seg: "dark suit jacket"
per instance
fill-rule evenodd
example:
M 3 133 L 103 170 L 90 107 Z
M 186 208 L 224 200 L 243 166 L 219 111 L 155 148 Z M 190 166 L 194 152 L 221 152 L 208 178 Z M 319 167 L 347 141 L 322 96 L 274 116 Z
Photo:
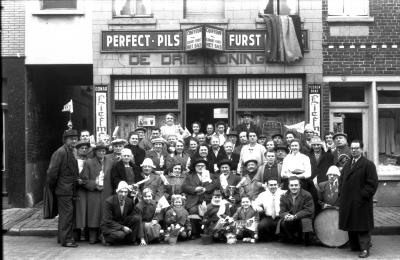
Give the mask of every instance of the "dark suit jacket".
M 102 220 L 101 225 L 101 229 L 104 234 L 109 234 L 116 231 L 122 230 L 124 221 L 126 217 L 136 215 L 140 215 L 135 208 L 135 203 L 131 198 L 127 197 L 125 201 L 124 210 L 122 214 L 121 212 L 118 197 L 119 196 L 115 194 L 107 198 L 104 204 Z
M 372 230 L 374 226 L 373 211 L 373 198 L 378 186 L 378 177 L 374 163 L 362 156 L 357 161 L 353 167 L 351 167 L 351 161 L 353 158 L 347 162 L 343 168 L 342 173 L 339 179 L 339 228 L 348 231 L 365 231 Z
M 216 164 L 218 165 L 218 164 L 221 160 L 226 158 L 226 153 L 223 147 L 224 146 L 220 146 L 220 148 L 216 156 L 212 148 L 209 149 L 208 158 L 208 159 L 213 168 L 215 163 Z
M 283 218 L 289 214 L 296 215 L 298 219 L 307 218 L 312 218 L 314 214 L 314 203 L 311 194 L 303 189 L 300 189 L 298 196 L 294 203 L 290 191 L 288 191 L 283 195 L 281 196 L 280 203 L 280 217 Z
M 111 170 L 111 179 L 112 189 L 114 193 L 117 188 L 120 181 L 127 181 L 126 173 L 124 164 L 122 160 L 121 160 L 114 164 Z M 135 177 L 135 183 L 141 180 L 143 178 L 140 176 L 141 170 L 141 168 L 131 162 L 128 164 L 132 167 Z
M 73 151 L 69 149 L 66 145 L 63 145 L 54 152 L 50 160 L 50 163 L 47 172 L 47 179 L 50 190 L 57 195 L 68 196 L 72 196 L 75 194 L 77 182 L 77 179 L 79 175 L 79 171 L 77 161 L 73 155 Z
M 237 133 L 240 134 L 240 132 L 246 131 L 248 134 L 251 131 L 256 133 L 258 137 L 261 135 L 261 128 L 253 123 L 254 122 L 250 122 L 250 128 L 248 129 L 244 123 L 238 125 L 236 128 Z
M 317 177 L 317 182 L 320 183 L 328 180 L 326 173 L 328 171 L 329 167 L 333 165 L 333 161 L 334 157 L 330 151 L 326 152 L 322 150 L 321 153 L 319 160 L 317 161 L 314 153 L 312 149 L 311 151 L 308 155 L 310 159 L 311 167 L 311 179 L 314 179 L 314 177 Z
M 124 147 L 130 149 L 131 149 L 132 153 L 134 157 L 135 164 L 140 167 L 140 166 L 144 160 L 145 156 L 145 150 L 141 148 L 138 146 L 134 146 L 130 144 L 129 144 Z
M 240 154 L 232 153 L 231 156 L 231 158 L 228 158 L 227 154 L 225 158 L 230 160 L 232 163 L 232 165 L 231 170 L 235 170 L 236 172 L 240 158 Z

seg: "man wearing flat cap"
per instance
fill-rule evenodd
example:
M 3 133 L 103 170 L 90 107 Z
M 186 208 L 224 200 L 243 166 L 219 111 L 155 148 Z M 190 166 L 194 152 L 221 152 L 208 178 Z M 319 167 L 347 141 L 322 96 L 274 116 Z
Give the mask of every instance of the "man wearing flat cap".
M 333 137 L 336 147 L 335 151 L 332 153 L 334 157 L 334 159 L 333 163 L 341 169 L 345 164 L 350 157 L 351 155 L 351 151 L 349 147 L 348 146 L 347 138 L 347 134 L 341 132 L 333 134 Z
M 146 158 L 150 158 L 153 162 L 155 167 L 154 171 L 158 174 L 162 174 L 166 168 L 166 160 L 168 156 L 168 154 L 164 148 L 166 141 L 164 138 L 160 137 L 159 138 L 155 138 L 151 140 L 153 147 L 152 149 L 147 151 L 146 154 Z
M 146 129 L 142 127 L 139 127 L 135 129 L 134 132 L 138 134 L 139 140 L 138 146 L 146 151 L 150 150 L 152 147 L 152 143 L 147 139 L 145 135 L 147 131 L 146 130 Z
M 275 133 L 277 134 L 273 134 L 271 137 L 274 142 L 275 146 L 279 145 L 283 143 L 283 135 L 279 133 Z
M 69 247 L 78 247 L 73 238 L 73 230 L 75 226 L 75 204 L 76 188 L 79 175 L 78 163 L 74 156 L 73 151 L 78 139 L 78 132 L 72 128 L 64 132 L 63 137 L 64 144 L 54 152 L 50 160 L 50 163 L 47 172 L 47 180 L 50 190 L 54 193 L 57 198 L 57 202 L 59 215 L 58 236 L 58 240 L 62 246 Z
M 116 139 L 112 141 L 111 144 L 113 152 L 114 153 L 108 154 L 105 156 L 110 159 L 115 163 L 118 162 L 121 158 L 121 152 L 124 147 L 127 143 L 127 141 L 123 139 Z
M 262 178 L 263 173 L 259 167 L 258 162 L 258 160 L 254 158 L 249 158 L 248 160 L 244 162 L 244 169 L 242 173 L 242 179 L 238 185 L 236 186 L 239 188 L 243 188 L 243 193 L 250 197 L 250 201 L 254 201 L 257 196 L 263 191 L 263 187 Z
M 135 204 L 138 203 L 128 196 L 131 190 L 130 186 L 124 181 L 120 181 L 116 190 L 116 194 L 107 198 L 105 203 L 101 225 L 101 230 L 103 235 L 103 239 L 102 243 L 105 245 L 120 244 L 122 243 L 131 244 L 139 241 L 144 242 L 144 237 L 143 230 L 140 228 L 142 223 L 140 213 L 135 208 Z
M 238 133 L 239 133 L 243 131 L 247 132 L 247 134 L 251 131 L 256 133 L 258 137 L 260 134 L 261 136 L 261 128 L 254 123 L 253 120 L 254 115 L 250 112 L 247 111 L 242 114 L 242 116 L 243 122 L 240 124 L 235 128 Z

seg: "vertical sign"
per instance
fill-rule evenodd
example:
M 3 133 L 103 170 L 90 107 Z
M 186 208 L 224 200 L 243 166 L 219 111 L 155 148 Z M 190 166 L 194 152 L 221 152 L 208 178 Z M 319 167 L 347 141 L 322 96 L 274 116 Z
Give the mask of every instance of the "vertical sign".
M 95 98 L 96 112 L 95 110 L 96 116 L 96 141 L 100 140 L 99 137 L 103 134 L 107 134 L 107 86 L 99 85 L 101 86 L 95 86 Z
M 321 85 L 319 84 L 309 84 L 309 113 L 310 123 L 313 127 L 315 132 L 319 135 L 320 135 L 320 131 L 321 111 L 320 107 L 321 105 Z

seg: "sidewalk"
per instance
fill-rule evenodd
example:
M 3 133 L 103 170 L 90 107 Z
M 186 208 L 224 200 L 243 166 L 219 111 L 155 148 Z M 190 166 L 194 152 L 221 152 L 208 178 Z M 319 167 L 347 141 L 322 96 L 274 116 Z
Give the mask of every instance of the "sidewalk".
M 2 210 L 3 218 L 3 234 L 11 235 L 30 236 L 56 236 L 57 232 L 58 219 L 43 219 L 43 214 L 42 203 L 33 208 L 15 208 Z M 375 228 L 373 231 L 373 235 L 400 235 L 400 207 L 375 207 L 374 210 Z

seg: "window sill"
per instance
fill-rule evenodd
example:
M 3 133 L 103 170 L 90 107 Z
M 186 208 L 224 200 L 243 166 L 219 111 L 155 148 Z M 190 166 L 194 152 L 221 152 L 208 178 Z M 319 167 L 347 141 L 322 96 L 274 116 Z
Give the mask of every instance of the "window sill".
M 258 24 L 265 24 L 264 18 L 260 17 L 256 18 L 255 19 L 255 23 Z M 300 17 L 301 24 L 302 23 L 304 23 L 304 17 Z
M 374 17 L 366 16 L 328 16 L 327 18 L 327 22 L 330 23 L 370 23 L 374 22 Z
M 133 25 L 131 24 L 138 25 L 149 25 L 156 24 L 158 20 L 152 17 L 116 17 L 111 20 L 108 21 L 108 24 L 111 25 Z
M 180 20 L 180 24 L 227 24 L 229 23 L 229 19 L 223 18 L 225 19 L 207 19 L 196 18 L 192 19 L 182 19 Z
M 81 10 L 71 9 L 47 9 L 45 10 L 41 10 L 33 12 L 32 13 L 33 16 L 51 16 L 55 15 L 72 16 L 81 16 L 85 15 L 85 12 Z

